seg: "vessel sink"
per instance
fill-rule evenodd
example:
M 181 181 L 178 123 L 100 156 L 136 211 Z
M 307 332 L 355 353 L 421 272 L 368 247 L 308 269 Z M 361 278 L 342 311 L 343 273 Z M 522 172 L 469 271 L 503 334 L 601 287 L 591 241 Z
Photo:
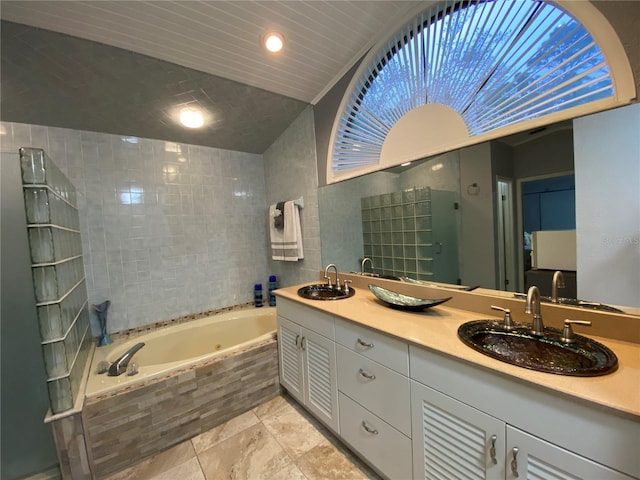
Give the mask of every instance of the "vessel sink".
M 545 326 L 544 336 L 536 336 L 530 333 L 530 326 L 519 324 L 509 331 L 499 322 L 488 320 L 479 320 L 465 323 L 458 328 L 458 336 L 467 345 L 477 351 L 493 358 L 518 366 L 538 371 L 563 375 L 578 376 L 596 376 L 608 374 L 616 370 L 618 363 L 616 355 L 607 347 L 589 338 L 575 334 L 573 343 L 568 344 L 561 341 L 562 331 Z
M 298 295 L 306 299 L 319 300 L 337 300 L 351 297 L 355 294 L 355 290 L 349 286 L 349 292 L 345 293 L 342 289 L 337 289 L 332 286 L 331 288 L 326 284 L 314 284 L 299 288 L 298 291 Z

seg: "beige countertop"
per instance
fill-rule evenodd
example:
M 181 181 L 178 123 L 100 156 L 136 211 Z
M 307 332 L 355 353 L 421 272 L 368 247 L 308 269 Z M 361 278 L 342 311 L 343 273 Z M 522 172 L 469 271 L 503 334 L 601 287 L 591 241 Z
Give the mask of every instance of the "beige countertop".
M 618 356 L 619 368 L 609 375 L 594 377 L 576 377 L 537 372 L 505 363 L 479 353 L 462 343 L 457 336 L 458 327 L 467 321 L 491 318 L 498 320 L 503 317 L 450 307 L 445 304 L 419 312 L 407 312 L 390 308 L 376 298 L 366 287 L 356 286 L 356 294 L 351 298 L 334 301 L 308 300 L 296 295 L 300 285 L 277 290 L 276 295 L 289 299 L 402 339 L 410 343 L 436 351 L 530 384 L 534 384 L 594 404 L 602 406 L 640 418 L 640 344 L 585 334 L 608 347 Z

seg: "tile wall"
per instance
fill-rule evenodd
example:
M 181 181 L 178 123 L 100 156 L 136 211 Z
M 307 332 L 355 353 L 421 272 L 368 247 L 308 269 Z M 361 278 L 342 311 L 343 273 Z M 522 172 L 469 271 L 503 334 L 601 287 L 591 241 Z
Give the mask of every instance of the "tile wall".
M 253 284 L 268 279 L 266 222 L 265 171 L 261 155 L 147 139 L 0 121 L 1 150 L 11 152 L 25 146 L 43 148 L 69 178 L 77 190 L 85 274 L 90 305 L 109 299 L 112 303 L 108 319 L 109 331 L 118 331 L 187 314 L 251 301 Z M 97 322 L 93 317 L 92 329 L 95 336 L 99 331 Z M 313 211 L 313 199 L 307 196 L 311 207 L 307 212 Z
M 318 279 L 318 272 L 322 268 L 321 261 L 316 152 L 313 110 L 309 106 L 264 153 L 264 175 L 266 187 L 266 201 L 267 205 L 280 201 L 297 199 L 302 196 L 304 200 L 304 208 L 300 210 L 301 224 L 303 239 L 304 259 L 297 262 L 272 261 L 269 256 L 269 271 L 278 276 L 278 286 L 293 285 Z M 268 240 L 263 246 L 268 247 Z

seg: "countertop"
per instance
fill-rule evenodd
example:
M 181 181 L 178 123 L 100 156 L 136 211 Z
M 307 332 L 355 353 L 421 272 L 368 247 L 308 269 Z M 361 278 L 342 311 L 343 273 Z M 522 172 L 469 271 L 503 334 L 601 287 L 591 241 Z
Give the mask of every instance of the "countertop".
M 488 357 L 463 344 L 457 335 L 458 326 L 470 320 L 489 319 L 499 320 L 503 317 L 449 307 L 444 304 L 417 313 L 397 310 L 388 307 L 374 296 L 367 288 L 356 287 L 356 294 L 351 298 L 332 301 L 307 300 L 297 295 L 297 290 L 304 284 L 277 290 L 275 295 L 295 301 L 313 308 L 371 328 L 419 346 L 439 352 L 527 383 L 535 384 L 565 395 L 634 416 L 640 422 L 640 345 L 615 339 L 585 335 L 609 347 L 618 357 L 618 369 L 609 375 L 593 377 L 575 377 L 539 372 L 508 364 Z

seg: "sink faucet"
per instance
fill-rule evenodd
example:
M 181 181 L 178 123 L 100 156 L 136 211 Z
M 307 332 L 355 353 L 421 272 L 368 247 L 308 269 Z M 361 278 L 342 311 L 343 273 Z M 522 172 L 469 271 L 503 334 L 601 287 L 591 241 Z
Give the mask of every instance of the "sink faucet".
M 367 261 L 368 261 L 372 269 L 373 269 L 373 264 L 371 259 L 367 257 L 364 257 L 361 263 L 361 269 L 360 273 L 363 274 L 365 273 L 365 265 Z
M 552 288 L 551 301 L 554 303 L 558 303 L 558 288 L 564 288 L 565 284 L 562 272 L 558 270 L 554 272 L 552 280 Z
M 331 287 L 333 286 L 328 272 L 330 268 L 333 268 L 335 272 L 335 287 L 340 290 L 340 281 L 338 276 L 338 272 L 337 268 L 335 264 L 330 264 L 325 267 L 324 277 L 327 281 L 328 286 Z
M 145 343 L 141 342 L 136 344 L 132 347 L 115 361 L 110 365 L 108 372 L 108 376 L 118 376 L 125 372 L 129 362 L 135 353 L 145 345 Z
M 542 336 L 544 333 L 544 326 L 540 310 L 540 293 L 538 287 L 534 286 L 531 286 L 527 293 L 525 308 L 525 313 L 529 314 L 533 314 L 533 319 L 531 332 L 533 335 Z

